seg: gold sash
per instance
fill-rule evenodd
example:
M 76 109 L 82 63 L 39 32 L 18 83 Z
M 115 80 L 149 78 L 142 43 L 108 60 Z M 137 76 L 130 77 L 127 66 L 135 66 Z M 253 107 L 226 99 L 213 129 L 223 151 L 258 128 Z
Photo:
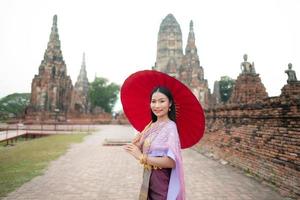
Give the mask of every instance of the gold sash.
M 148 198 L 148 193 L 150 178 L 152 170 L 150 169 L 144 168 L 143 175 L 143 179 L 141 187 L 139 196 L 139 200 L 147 200 Z M 149 129 L 152 123 L 152 120 L 144 129 L 141 133 L 141 137 L 143 137 L 144 133 Z
M 150 178 L 152 170 L 150 169 L 151 170 L 147 169 L 144 169 L 143 174 L 143 179 L 141 189 L 140 188 L 139 200 L 147 200 L 148 198 L 148 194 L 149 186 Z

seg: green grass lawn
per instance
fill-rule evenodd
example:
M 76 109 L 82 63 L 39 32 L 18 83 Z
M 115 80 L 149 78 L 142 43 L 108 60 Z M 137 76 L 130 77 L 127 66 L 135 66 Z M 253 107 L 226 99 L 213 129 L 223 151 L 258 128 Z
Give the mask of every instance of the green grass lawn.
M 64 154 L 72 142 L 73 143 L 77 143 L 82 141 L 86 134 L 74 134 L 70 135 L 54 135 L 26 141 L 21 141 L 17 143 L 13 146 L 9 146 L 5 147 L 2 144 L 0 147 L 0 199 L 26 182 L 30 180 L 35 176 L 43 174 L 45 168 L 46 168 L 50 161 L 57 159 L 60 155 Z

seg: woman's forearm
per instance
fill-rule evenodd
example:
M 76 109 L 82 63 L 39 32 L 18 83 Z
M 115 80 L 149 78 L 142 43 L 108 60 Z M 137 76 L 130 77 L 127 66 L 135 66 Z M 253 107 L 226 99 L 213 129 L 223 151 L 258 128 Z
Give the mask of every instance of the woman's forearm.
M 166 156 L 162 157 L 155 157 L 147 156 L 146 163 L 146 164 L 154 166 L 161 168 L 174 168 L 175 166 L 175 161 L 170 158 Z

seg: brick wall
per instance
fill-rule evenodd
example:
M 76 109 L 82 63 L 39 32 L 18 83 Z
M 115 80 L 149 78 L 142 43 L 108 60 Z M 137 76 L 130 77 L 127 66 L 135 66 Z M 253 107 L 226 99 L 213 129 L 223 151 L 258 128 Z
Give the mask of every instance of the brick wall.
M 262 102 L 250 104 L 234 104 L 216 107 L 206 111 L 206 132 L 204 137 L 195 147 L 202 152 L 212 152 L 218 157 L 228 161 L 228 162 L 249 172 L 277 186 L 282 195 L 298 198 L 300 197 L 300 84 L 285 85 L 282 90 L 282 95 L 278 97 L 267 98 Z

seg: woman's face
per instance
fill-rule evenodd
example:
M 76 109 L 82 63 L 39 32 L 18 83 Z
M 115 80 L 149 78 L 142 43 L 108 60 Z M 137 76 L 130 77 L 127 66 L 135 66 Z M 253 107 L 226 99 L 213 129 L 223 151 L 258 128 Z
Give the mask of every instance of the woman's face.
M 169 100 L 167 96 L 164 94 L 160 92 L 154 92 L 152 96 L 150 105 L 152 112 L 158 117 L 156 118 L 161 118 L 168 117 L 169 108 L 171 105 Z

